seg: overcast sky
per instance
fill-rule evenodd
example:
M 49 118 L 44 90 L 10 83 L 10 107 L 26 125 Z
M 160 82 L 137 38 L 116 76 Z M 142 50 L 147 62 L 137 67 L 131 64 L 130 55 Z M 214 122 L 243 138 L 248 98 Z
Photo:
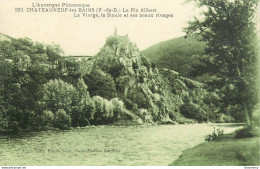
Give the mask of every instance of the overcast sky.
M 43 0 L 32 1 L 22 0 L 2 0 L 0 3 L 0 32 L 16 38 L 21 37 L 28 37 L 35 41 L 47 43 L 53 42 L 60 45 L 65 52 L 66 55 L 95 55 L 104 44 L 106 37 L 113 34 L 115 26 L 116 27 L 119 35 L 123 35 L 128 34 L 130 40 L 136 43 L 140 50 L 142 50 L 156 43 L 185 35 L 184 34 L 183 27 L 187 26 L 187 21 L 192 19 L 196 11 L 192 4 L 183 4 L 184 0 L 111 0 L 55 0 L 51 1 Z M 111 18 L 95 19 L 80 17 L 82 18 L 77 18 L 73 17 L 73 13 L 14 13 L 14 7 L 22 7 L 26 8 L 32 6 L 32 2 L 47 3 L 88 3 L 95 8 L 140 8 L 156 8 L 158 13 L 171 13 L 175 17 L 166 19 L 164 18 Z

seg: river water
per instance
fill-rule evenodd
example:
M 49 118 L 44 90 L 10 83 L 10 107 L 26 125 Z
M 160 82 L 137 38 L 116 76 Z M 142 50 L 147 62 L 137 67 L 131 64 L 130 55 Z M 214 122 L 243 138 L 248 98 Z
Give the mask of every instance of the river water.
M 204 142 L 205 135 L 212 133 L 213 128 L 217 124 L 193 124 L 189 125 L 154 125 L 156 126 L 143 125 L 123 127 L 124 126 L 105 126 L 78 128 L 67 131 L 47 131 L 36 133 L 31 133 L 22 137 L 14 137 L 0 136 L 0 166 L 64 166 L 112 166 L 116 165 L 125 166 L 166 166 L 178 158 L 182 151 Z M 238 125 L 226 124 L 221 124 L 217 126 L 223 128 L 225 133 L 230 133 L 237 129 Z

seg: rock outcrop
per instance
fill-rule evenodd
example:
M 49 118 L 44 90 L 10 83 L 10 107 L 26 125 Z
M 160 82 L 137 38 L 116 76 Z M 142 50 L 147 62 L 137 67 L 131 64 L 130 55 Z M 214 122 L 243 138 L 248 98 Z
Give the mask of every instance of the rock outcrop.
M 132 43 L 127 36 L 121 36 L 115 35 L 107 38 L 107 40 L 105 44 L 98 54 L 91 59 L 89 59 L 83 64 L 88 65 L 89 69 L 88 73 L 96 69 L 98 69 L 112 76 L 116 87 L 117 97 L 124 101 L 126 108 L 142 119 L 142 121 L 178 121 L 181 117 L 179 108 L 183 103 L 183 99 L 185 96 L 189 96 L 189 93 L 194 93 L 199 98 L 200 93 L 205 91 L 204 84 L 182 77 L 175 71 L 166 69 L 158 70 L 153 63 L 149 61 L 149 59 L 142 55 L 135 43 Z

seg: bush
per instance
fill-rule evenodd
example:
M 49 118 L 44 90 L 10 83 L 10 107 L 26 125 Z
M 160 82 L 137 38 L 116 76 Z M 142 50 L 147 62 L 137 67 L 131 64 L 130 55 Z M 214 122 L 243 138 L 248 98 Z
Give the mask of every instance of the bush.
M 240 110 L 244 110 L 243 109 L 240 105 L 230 105 L 226 108 L 225 113 L 226 111 L 228 115 L 229 113 L 234 119 L 234 121 L 239 122 L 244 122 L 246 119 L 245 114 Z
M 87 126 L 91 125 L 90 121 L 94 119 L 94 115 L 96 110 L 95 109 L 95 105 L 91 98 L 87 99 L 89 100 L 85 100 L 81 103 L 83 108 L 79 109 L 72 113 L 72 125 L 77 126 L 84 127 L 82 126 Z M 75 117 L 75 113 L 79 114 L 78 115 L 78 118 L 77 115 L 75 119 Z
M 216 123 L 229 123 L 234 122 L 234 118 L 229 115 L 227 115 L 222 113 L 217 115 Z
M 123 101 L 125 105 L 126 109 L 130 110 L 134 110 L 135 105 L 137 108 L 137 104 L 135 103 L 131 100 L 125 97 L 122 97 Z
M 53 123 L 55 117 L 53 113 L 51 111 L 47 110 L 43 112 L 42 118 L 43 126 L 47 126 L 50 127 L 54 124 Z
M 102 100 L 104 101 L 104 111 L 102 115 L 103 119 L 107 121 L 105 122 L 110 121 L 113 119 L 114 115 L 114 110 L 113 112 L 114 107 L 111 101 L 110 101 L 106 99 Z
M 214 129 L 212 133 L 213 134 L 210 134 L 206 135 L 205 140 L 205 141 L 209 141 L 207 142 L 214 140 L 218 137 L 224 134 L 224 133 L 223 129 L 218 128 L 217 131 L 214 126 Z
M 148 111 L 146 110 L 148 109 L 139 109 L 138 114 L 143 120 L 147 114 L 148 115 L 149 115 Z
M 124 102 L 118 99 L 119 98 L 115 98 L 110 101 L 111 103 L 112 101 L 113 108 L 114 120 L 119 119 L 121 119 L 122 113 L 125 111 L 124 106 Z
M 237 130 L 236 133 L 235 139 L 236 138 L 245 138 L 252 137 L 256 137 L 260 136 L 260 134 L 259 127 L 250 126 L 246 126 L 245 128 Z
M 95 112 L 93 118 L 92 118 L 93 120 L 92 121 L 97 124 L 106 124 L 114 122 L 114 121 L 122 118 L 122 113 L 125 111 L 124 104 L 122 101 L 117 98 L 110 100 L 105 99 L 99 96 L 95 96 L 94 98 L 93 96 L 93 101 L 95 108 L 94 107 Z
M 199 121 L 200 122 L 207 121 L 208 119 L 206 112 L 197 105 L 193 103 L 189 102 L 190 103 L 184 103 L 180 108 L 180 110 L 182 114 L 183 115 L 187 118 L 195 119 Z
M 103 118 L 104 110 L 104 100 L 103 98 L 99 96 L 95 96 L 94 98 L 93 96 L 93 102 L 95 107 L 95 111 L 94 115 L 93 120 L 94 123 L 98 123 L 102 122 Z
M 66 114 L 66 113 L 63 109 L 59 109 L 56 113 L 54 119 L 54 127 L 64 130 L 70 129 L 71 125 L 71 120 L 70 116 Z

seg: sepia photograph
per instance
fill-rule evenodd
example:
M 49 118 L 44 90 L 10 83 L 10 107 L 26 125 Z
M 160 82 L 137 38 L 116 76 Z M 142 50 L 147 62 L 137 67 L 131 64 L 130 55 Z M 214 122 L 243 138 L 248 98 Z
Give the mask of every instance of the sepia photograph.
M 40 166 L 166 166 L 173 168 L 180 166 L 194 167 L 199 166 L 238 166 L 245 169 L 258 169 L 260 165 L 260 98 L 259 15 L 260 11 L 258 0 L 100 0 L 0 0 L 0 169 L 23 169 Z

